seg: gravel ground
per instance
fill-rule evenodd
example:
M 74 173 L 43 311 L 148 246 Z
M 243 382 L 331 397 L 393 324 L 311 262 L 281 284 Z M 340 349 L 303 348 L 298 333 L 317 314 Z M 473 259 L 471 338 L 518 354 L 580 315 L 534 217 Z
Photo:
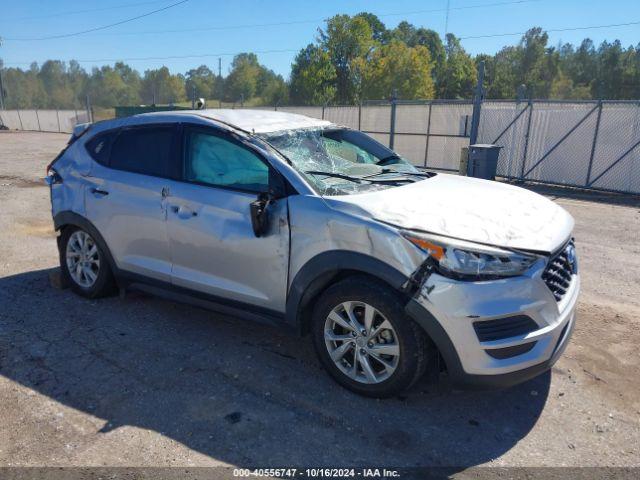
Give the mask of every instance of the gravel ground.
M 522 385 L 500 392 L 454 392 L 426 380 L 402 397 L 380 401 L 357 397 L 336 386 L 320 368 L 308 339 L 300 339 L 267 327 L 155 298 L 134 294 L 91 302 L 50 286 L 49 275 L 58 263 L 47 190 L 41 181 L 46 165 L 65 144 L 67 135 L 0 131 L 0 466 L 266 466 L 270 465 L 519 466 L 640 466 L 640 240 L 640 201 L 636 198 L 590 194 L 582 195 L 559 189 L 541 189 L 576 217 L 576 235 L 583 285 L 574 336 L 564 355 L 551 372 Z

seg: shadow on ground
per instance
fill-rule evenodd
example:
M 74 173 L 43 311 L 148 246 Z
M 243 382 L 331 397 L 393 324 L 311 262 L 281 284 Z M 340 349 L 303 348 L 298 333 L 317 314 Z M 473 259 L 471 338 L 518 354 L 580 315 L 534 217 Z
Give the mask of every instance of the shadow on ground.
M 210 457 L 239 466 L 297 465 L 314 466 L 358 465 L 429 466 L 470 466 L 488 462 L 509 450 L 532 429 L 544 407 L 549 390 L 550 374 L 503 392 L 450 392 L 425 381 L 403 397 L 381 401 L 357 397 L 334 384 L 317 363 L 309 339 L 300 339 L 268 327 L 141 295 L 90 301 L 49 287 L 48 270 L 39 270 L 0 279 L 0 374 L 60 403 L 105 420 L 103 428 L 89 435 L 102 435 L 121 426 L 130 425 L 156 431 Z

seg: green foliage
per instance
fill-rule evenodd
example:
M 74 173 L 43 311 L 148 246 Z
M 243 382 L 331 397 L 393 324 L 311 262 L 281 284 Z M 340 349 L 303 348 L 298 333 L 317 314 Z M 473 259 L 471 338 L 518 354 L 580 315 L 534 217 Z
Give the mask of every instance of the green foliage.
M 88 81 L 88 85 L 87 92 L 90 92 L 91 100 L 94 105 L 105 106 L 133 105 L 141 103 L 140 95 L 141 85 L 141 79 L 139 73 L 124 63 L 118 62 L 113 67 L 109 66 L 104 66 L 99 69 L 94 68 L 91 77 Z
M 515 98 L 518 87 L 525 86 L 526 95 L 537 98 L 575 99 L 640 99 L 640 45 L 624 47 L 619 41 L 605 42 L 597 46 L 588 38 L 576 46 L 569 44 L 549 46 L 548 34 L 538 27 L 528 30 L 516 45 L 506 46 L 494 55 L 481 54 L 473 58 L 465 51 L 455 35 L 447 34 L 444 45 L 437 32 L 402 21 L 391 30 L 373 13 L 363 12 L 353 16 L 337 15 L 327 20 L 325 28 L 319 30 L 315 43 L 309 44 L 298 53 L 293 62 L 289 81 L 260 64 L 255 53 L 243 53 L 235 56 L 227 77 L 216 75 L 206 64 L 190 70 L 184 74 L 171 74 L 167 67 L 148 70 L 142 75 L 123 62 L 93 68 L 89 74 L 75 61 L 48 60 L 40 66 L 34 63 L 27 69 L 1 67 L 7 108 L 84 108 L 86 95 L 96 107 L 111 107 L 118 105 L 189 103 L 194 91 L 196 96 L 235 104 L 241 101 L 248 105 L 352 103 L 364 100 L 389 98 L 395 89 L 401 99 L 471 98 L 476 81 L 478 61 L 484 61 L 486 98 Z
M 325 30 L 319 30 L 318 42 L 320 48 L 327 53 L 336 73 L 336 101 L 345 104 L 354 102 L 356 98 L 356 85 L 354 68 L 354 62 L 359 63 L 359 59 L 366 58 L 378 44 L 373 37 L 373 31 L 368 20 L 361 16 L 337 15 L 327 20 L 327 26 Z
M 192 97 L 209 99 L 216 97 L 217 88 L 217 77 L 208 66 L 202 65 L 197 68 L 189 70 L 185 76 L 185 94 L 187 98 L 192 99 Z
M 336 83 L 336 71 L 328 53 L 318 46 L 310 44 L 298 53 L 292 66 L 290 85 L 290 95 L 292 103 L 302 105 L 320 105 L 334 100 L 337 92 Z
M 438 80 L 438 92 L 439 98 L 458 99 L 471 98 L 474 85 L 476 81 L 476 67 L 473 60 L 462 47 L 458 39 L 453 34 L 449 33 L 446 37 L 447 44 L 445 48 L 446 58 L 441 76 Z
M 394 40 L 376 49 L 367 60 L 360 59 L 357 68 L 360 72 L 361 82 L 361 92 L 358 96 L 362 99 L 388 97 L 390 92 L 395 92 L 400 99 L 434 98 L 435 88 L 431 73 L 432 66 L 429 50 L 421 45 L 410 47 L 398 40 Z
M 225 99 L 228 101 L 237 101 L 250 99 L 256 95 L 258 87 L 258 82 L 261 71 L 256 55 L 252 53 L 242 53 L 234 57 L 231 67 L 231 71 L 226 79 L 225 92 Z
M 171 104 L 182 101 L 186 98 L 185 93 L 185 80 L 182 74 L 172 75 L 167 67 L 164 66 L 158 69 L 146 70 L 141 82 L 140 93 L 141 101 L 146 104 Z

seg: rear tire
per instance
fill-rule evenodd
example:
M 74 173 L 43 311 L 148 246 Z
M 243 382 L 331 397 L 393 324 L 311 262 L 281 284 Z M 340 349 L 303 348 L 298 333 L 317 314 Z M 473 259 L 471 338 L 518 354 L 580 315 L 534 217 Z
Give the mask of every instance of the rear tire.
M 380 398 L 396 395 L 413 385 L 424 373 L 427 366 L 434 367 L 435 362 L 429 362 L 435 351 L 419 326 L 408 317 L 404 310 L 404 302 L 400 294 L 384 284 L 366 276 L 356 276 L 345 279 L 328 288 L 318 299 L 312 317 L 312 332 L 316 351 L 324 367 L 337 382 L 348 389 L 361 395 Z
M 60 259 L 63 281 L 77 294 L 87 298 L 97 298 L 106 296 L 115 292 L 115 283 L 107 257 L 104 251 L 89 233 L 77 226 L 63 228 L 60 245 Z

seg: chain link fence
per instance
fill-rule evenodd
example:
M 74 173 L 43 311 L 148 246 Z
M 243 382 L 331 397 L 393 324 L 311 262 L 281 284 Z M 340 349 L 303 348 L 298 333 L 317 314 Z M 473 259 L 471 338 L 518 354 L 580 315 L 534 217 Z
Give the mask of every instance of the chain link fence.
M 549 101 L 509 102 L 485 101 L 481 108 L 478 143 L 494 143 L 503 147 L 498 164 L 498 175 L 513 179 L 617 192 L 640 193 L 640 102 L 605 101 L 563 102 Z
M 85 110 L 42 110 L 34 109 L 32 110 L 0 110 L 0 127 L 13 130 L 49 132 L 72 133 L 74 126 L 79 123 L 85 123 L 90 121 L 90 115 Z
M 486 101 L 481 102 L 477 143 L 493 143 L 501 146 L 497 175 L 510 179 L 617 192 L 640 193 L 640 102 L 616 101 Z M 437 170 L 458 172 L 462 147 L 469 146 L 473 101 L 434 100 L 430 101 L 369 101 L 360 105 L 334 106 L 280 106 L 260 108 L 300 114 L 323 119 L 363 131 L 394 150 L 417 166 Z M 0 110 L 0 124 L 12 129 L 71 133 L 75 124 L 89 121 L 89 114 L 83 110 Z

